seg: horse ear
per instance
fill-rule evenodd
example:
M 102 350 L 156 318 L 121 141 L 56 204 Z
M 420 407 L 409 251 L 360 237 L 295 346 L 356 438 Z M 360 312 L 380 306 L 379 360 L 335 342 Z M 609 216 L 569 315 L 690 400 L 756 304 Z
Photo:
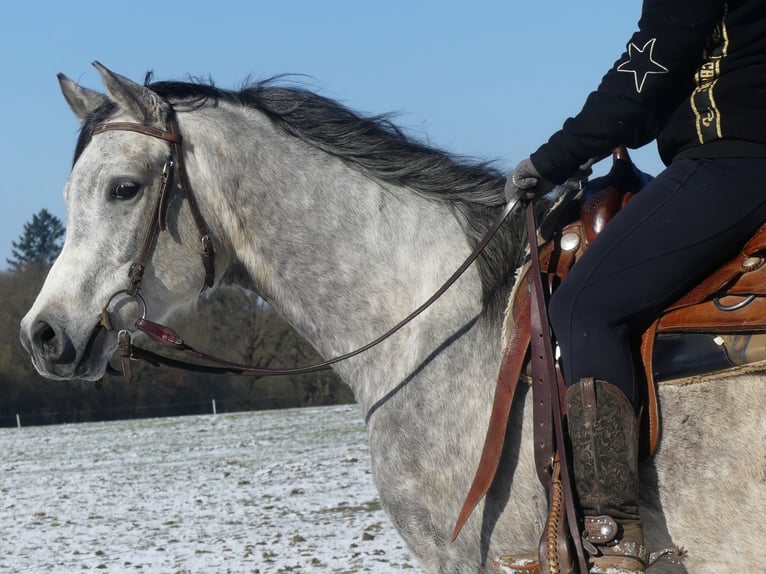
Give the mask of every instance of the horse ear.
M 81 122 L 85 121 L 87 117 L 99 107 L 109 100 L 103 94 L 81 86 L 63 74 L 58 74 L 58 80 L 63 94 L 70 107 Z
M 152 91 L 145 87 L 140 85 L 125 77 L 111 71 L 96 60 L 93 64 L 101 75 L 108 97 L 135 119 L 144 124 L 150 124 L 161 120 L 161 113 L 162 103 L 160 98 Z

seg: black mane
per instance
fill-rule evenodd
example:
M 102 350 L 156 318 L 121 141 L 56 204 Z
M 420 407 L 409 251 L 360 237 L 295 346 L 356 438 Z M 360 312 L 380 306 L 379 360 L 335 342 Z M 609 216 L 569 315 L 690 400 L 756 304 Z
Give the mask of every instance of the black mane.
M 362 170 L 371 177 L 449 202 L 462 214 L 467 236 L 472 245 L 476 244 L 490 226 L 504 201 L 504 175 L 489 163 L 475 161 L 439 150 L 409 137 L 391 121 L 391 115 L 364 116 L 335 101 L 298 86 L 281 84 L 275 78 L 251 84 L 238 91 L 221 89 L 208 82 L 151 81 L 151 74 L 147 74 L 145 85 L 182 111 L 188 106 L 196 107 L 226 102 L 244 106 L 260 111 L 286 132 Z M 510 283 L 523 255 L 522 243 L 524 236 L 522 221 L 515 218 L 504 226 L 479 259 L 479 269 L 483 284 L 485 305 L 496 311 L 499 305 L 504 305 Z M 100 108 L 83 125 L 75 154 L 75 160 L 90 140 L 93 127 L 111 116 L 116 110 L 113 104 Z

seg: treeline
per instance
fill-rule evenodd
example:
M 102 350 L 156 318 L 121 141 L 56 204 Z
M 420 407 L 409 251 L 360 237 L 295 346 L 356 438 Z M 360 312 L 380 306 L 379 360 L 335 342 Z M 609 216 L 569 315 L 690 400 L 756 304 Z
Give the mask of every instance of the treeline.
M 16 426 L 16 414 L 20 414 L 23 425 L 61 423 L 206 413 L 211 412 L 211 401 L 215 399 L 218 412 L 225 412 L 336 404 L 354 401 L 350 390 L 330 371 L 286 377 L 223 377 L 134 364 L 135 379 L 129 384 L 119 377 L 106 375 L 101 385 L 82 381 L 62 382 L 46 380 L 37 374 L 19 341 L 19 322 L 33 302 L 44 280 L 47 267 L 27 264 L 0 274 L 0 426 Z M 300 365 L 320 360 L 314 350 L 267 305 L 254 295 L 237 290 L 222 290 L 201 301 L 194 315 L 174 321 L 173 326 L 188 342 L 198 348 L 234 361 L 266 367 L 282 367 Z

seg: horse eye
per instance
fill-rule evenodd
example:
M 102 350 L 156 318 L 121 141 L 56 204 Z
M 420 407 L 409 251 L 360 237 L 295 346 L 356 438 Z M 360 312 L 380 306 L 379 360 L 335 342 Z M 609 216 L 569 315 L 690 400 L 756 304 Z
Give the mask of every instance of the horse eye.
M 131 182 L 122 182 L 117 184 L 116 184 L 112 193 L 113 197 L 120 200 L 125 200 L 133 198 L 138 192 L 140 188 L 138 184 Z

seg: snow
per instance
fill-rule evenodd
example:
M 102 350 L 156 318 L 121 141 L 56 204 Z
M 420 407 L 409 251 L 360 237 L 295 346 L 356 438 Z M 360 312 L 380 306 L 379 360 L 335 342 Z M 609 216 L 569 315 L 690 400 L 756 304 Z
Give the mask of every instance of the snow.
M 355 405 L 294 410 L 10 429 L 0 429 L 1 470 L 0 503 L 0 571 L 21 573 L 74 572 L 86 571 L 172 573 L 358 573 L 421 572 L 382 511 L 371 478 L 363 424 Z

